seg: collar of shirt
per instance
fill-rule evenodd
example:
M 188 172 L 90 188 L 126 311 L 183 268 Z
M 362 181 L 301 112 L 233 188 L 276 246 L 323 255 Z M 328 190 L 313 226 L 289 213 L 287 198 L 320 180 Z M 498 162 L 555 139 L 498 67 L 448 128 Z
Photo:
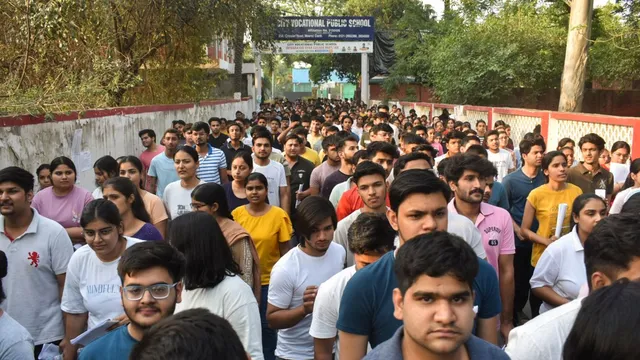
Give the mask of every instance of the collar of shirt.
M 14 237 L 14 241 L 19 239 L 23 237 L 27 234 L 33 234 L 37 233 L 40 216 L 38 212 L 33 208 L 31 208 L 33 215 L 31 222 L 25 232 L 21 235 L 15 238 Z M 4 216 L 0 216 L 0 232 L 9 238 L 5 231 L 5 224 L 4 222 L 5 218 Z
M 209 155 L 213 153 L 213 147 L 209 144 L 207 143 L 208 149 L 208 151 L 207 155 L 203 156 L 199 155 L 201 154 L 199 152 L 198 154 L 201 159 L 203 158 L 205 158 Z M 197 150 L 197 145 L 192 146 Z
M 598 170 L 594 172 L 589 170 L 584 166 L 583 162 L 579 162 L 576 166 L 580 172 L 580 173 L 584 175 L 589 174 L 594 175 L 594 176 L 600 173 L 603 169 L 602 167 L 599 167 Z
M 578 232 L 577 225 L 571 230 L 573 231 L 569 234 L 572 238 L 573 247 L 576 252 L 584 251 L 584 249 L 579 237 Z
M 474 225 L 478 225 L 486 218 L 493 214 L 494 212 L 493 206 L 484 202 L 483 201 L 480 205 L 480 210 L 475 223 Z M 455 206 L 455 196 L 450 202 L 448 205 L 448 211 L 453 212 L 451 213 L 459 214 Z

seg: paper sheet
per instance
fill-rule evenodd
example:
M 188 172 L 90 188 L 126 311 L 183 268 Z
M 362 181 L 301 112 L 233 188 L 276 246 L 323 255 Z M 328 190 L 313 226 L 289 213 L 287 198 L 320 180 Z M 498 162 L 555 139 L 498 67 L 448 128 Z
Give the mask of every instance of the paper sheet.
M 114 321 L 110 319 L 106 319 L 99 323 L 94 327 L 88 330 L 81 334 L 77 337 L 71 340 L 71 345 L 80 345 L 85 346 L 102 336 L 108 333 L 106 329 L 118 323 L 118 321 Z
M 624 182 L 629 174 L 630 170 L 630 168 L 629 164 L 625 164 L 613 163 L 614 162 L 610 163 L 610 171 L 613 175 L 614 177 L 614 183 L 619 183 Z
M 564 203 L 562 203 L 558 205 L 558 212 L 556 226 L 555 235 L 558 239 L 561 236 L 562 232 L 563 225 L 566 214 L 568 208 L 568 204 Z
M 82 140 L 83 130 L 81 129 L 76 129 L 74 132 L 71 149 L 72 151 L 72 155 L 79 155 L 81 151 Z
M 303 188 L 304 184 L 300 184 L 297 192 L 302 192 L 303 190 Z M 300 200 L 296 200 L 295 207 L 296 208 L 298 207 L 301 201 Z

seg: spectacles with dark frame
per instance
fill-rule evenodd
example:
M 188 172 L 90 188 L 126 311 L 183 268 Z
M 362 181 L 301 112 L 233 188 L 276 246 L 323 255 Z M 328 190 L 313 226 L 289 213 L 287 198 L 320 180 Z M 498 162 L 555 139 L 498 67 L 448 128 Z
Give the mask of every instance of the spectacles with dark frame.
M 86 241 L 87 240 L 91 240 L 95 239 L 97 233 L 101 239 L 104 239 L 108 237 L 113 232 L 114 228 L 113 226 L 108 226 L 110 227 L 103 228 L 96 231 L 97 230 L 91 230 L 83 229 L 83 235 Z
M 191 203 L 190 206 L 192 210 L 199 210 L 204 207 L 208 206 L 207 204 L 193 203 Z
M 133 285 L 124 286 L 123 291 L 126 298 L 131 301 L 138 301 L 142 299 L 146 291 L 149 291 L 150 295 L 156 300 L 160 300 L 165 299 L 170 295 L 170 290 L 181 282 L 177 282 L 173 284 L 154 284 L 149 286 Z

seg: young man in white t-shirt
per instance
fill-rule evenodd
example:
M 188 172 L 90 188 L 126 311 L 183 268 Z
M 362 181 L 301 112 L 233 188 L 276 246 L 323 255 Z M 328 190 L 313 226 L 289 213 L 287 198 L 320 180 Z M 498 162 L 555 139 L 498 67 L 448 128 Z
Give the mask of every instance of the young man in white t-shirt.
M 334 347 L 338 331 L 336 326 L 338 319 L 340 303 L 345 286 L 355 272 L 376 261 L 383 255 L 394 248 L 395 232 L 387 220 L 385 213 L 367 212 L 359 214 L 348 230 L 348 247 L 354 258 L 354 264 L 335 275 L 321 285 L 318 289 L 314 305 L 314 314 L 309 331 L 310 335 L 314 338 L 315 359 L 332 359 L 334 353 L 337 360 L 339 351 Z
M 337 222 L 335 211 L 331 203 L 326 199 L 316 196 L 310 196 L 302 201 L 297 210 L 297 215 L 294 223 L 296 232 L 302 240 L 301 244 L 288 252 L 273 267 L 269 286 L 267 312 L 266 316 L 270 327 L 279 330 L 275 356 L 285 359 L 314 359 L 313 339 L 309 333 L 318 286 L 342 270 L 345 258 L 345 249 L 332 241 Z
M 269 159 L 272 151 L 272 141 L 269 131 L 259 132 L 254 135 L 253 143 L 254 163 L 253 172 L 257 172 L 262 174 L 268 179 L 268 198 L 270 205 L 277 206 L 290 213 L 290 193 L 283 165 Z
M 515 166 L 512 159 L 511 153 L 508 151 L 499 147 L 499 133 L 495 130 L 489 131 L 486 136 L 486 142 L 488 150 L 488 160 L 492 162 L 498 173 L 496 180 L 499 182 L 508 174 L 515 170 Z
M 35 347 L 36 358 L 45 343 L 57 343 L 64 338 L 63 316 L 60 303 L 68 265 L 74 250 L 70 239 L 65 229 L 58 223 L 42 216 L 30 205 L 33 196 L 34 176 L 26 170 L 12 166 L 0 170 L 0 251 L 5 252 L 8 260 L 8 271 L 3 283 L 7 298 L 0 302 L 3 310 L 31 333 Z

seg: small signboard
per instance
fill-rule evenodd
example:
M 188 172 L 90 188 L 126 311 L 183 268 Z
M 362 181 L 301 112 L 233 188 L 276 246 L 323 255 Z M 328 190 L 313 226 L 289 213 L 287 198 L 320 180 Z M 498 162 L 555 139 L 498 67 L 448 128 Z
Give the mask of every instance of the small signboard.
M 372 42 L 374 39 L 374 17 L 283 17 L 278 20 L 276 35 L 276 40 L 304 40 L 327 41 L 355 41 L 359 42 L 366 41 Z
M 349 53 L 353 54 L 358 53 L 373 53 L 373 42 L 332 42 L 316 41 L 310 42 L 276 42 L 274 50 L 266 50 L 262 53 L 291 54 L 342 54 Z

